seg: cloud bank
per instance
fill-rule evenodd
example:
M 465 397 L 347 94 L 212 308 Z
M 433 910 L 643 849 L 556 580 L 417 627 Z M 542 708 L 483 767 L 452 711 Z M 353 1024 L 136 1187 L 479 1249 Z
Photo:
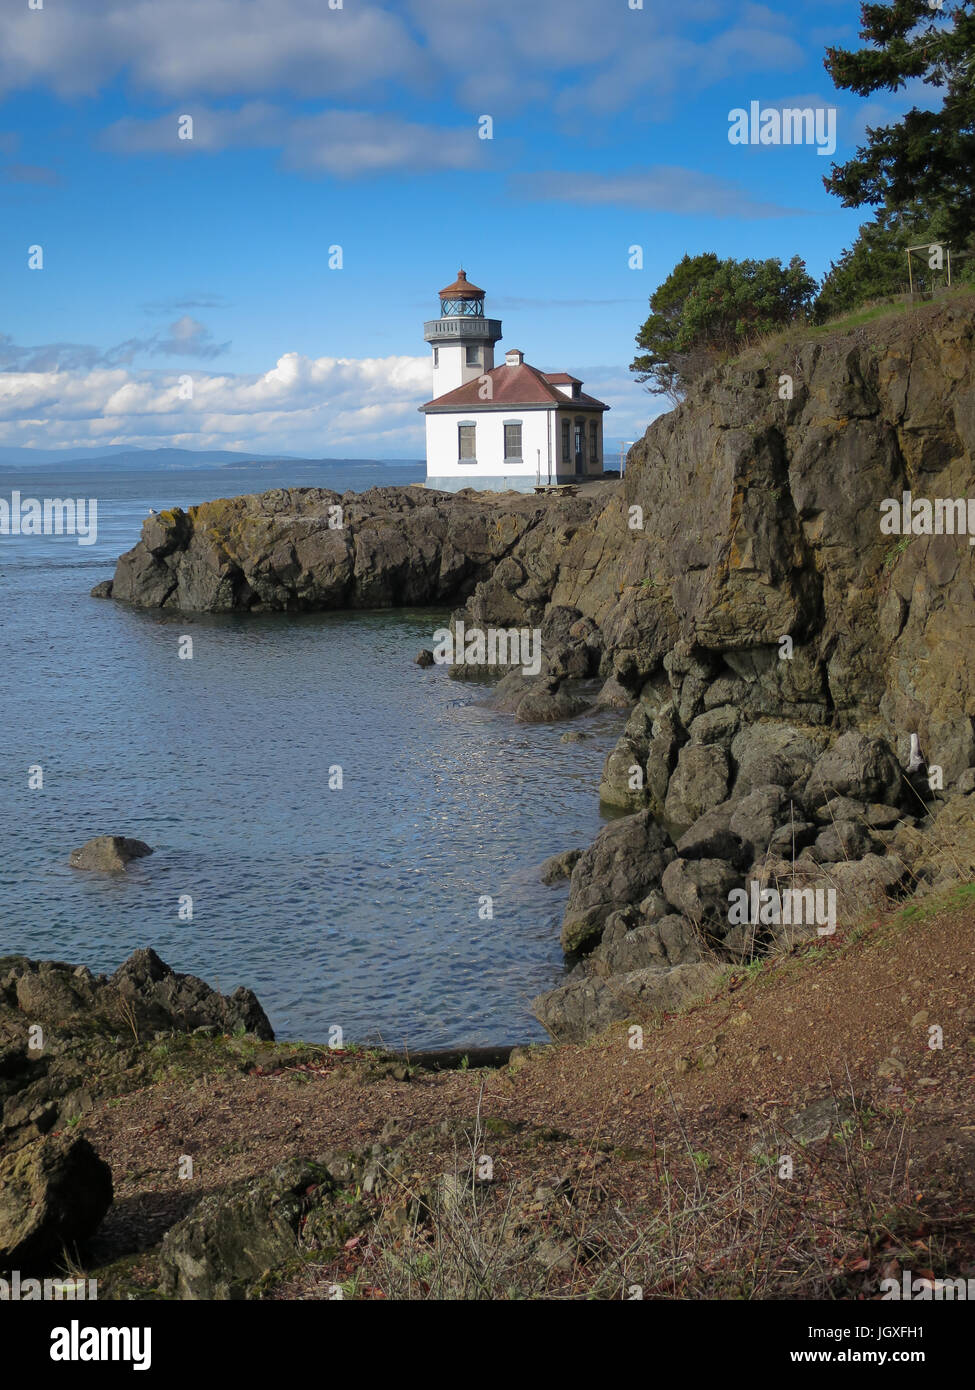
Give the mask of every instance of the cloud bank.
M 288 453 L 317 457 L 339 454 L 351 456 L 420 457 L 424 451 L 424 428 L 417 407 L 431 395 L 430 357 L 311 358 L 295 352 L 284 353 L 268 371 L 257 374 L 217 374 L 206 369 L 134 371 L 107 361 L 110 355 L 85 346 L 60 344 L 26 349 L 0 340 L 0 440 L 3 445 L 49 449 L 118 445 L 133 447 L 234 448 L 267 454 Z M 586 376 L 586 388 L 615 408 L 606 423 L 609 436 L 637 438 L 658 408 L 622 369 L 595 367 Z M 30 361 L 30 367 L 10 366 L 10 361 Z M 548 370 L 565 364 L 542 363 Z

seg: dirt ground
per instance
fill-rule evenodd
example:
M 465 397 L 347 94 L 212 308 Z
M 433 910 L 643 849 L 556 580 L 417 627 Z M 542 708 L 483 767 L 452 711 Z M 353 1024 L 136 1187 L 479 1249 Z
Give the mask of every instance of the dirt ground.
M 643 1021 L 641 1034 L 622 1024 L 587 1045 L 532 1049 L 498 1070 L 407 1071 L 363 1054 L 229 1040 L 199 1068 L 160 1044 L 158 1078 L 145 1089 L 105 1102 L 79 1124 L 113 1169 L 116 1198 L 98 1236 L 93 1261 L 106 1286 L 153 1298 L 158 1274 L 154 1251 L 165 1230 L 205 1194 L 267 1171 L 284 1158 L 405 1143 L 416 1166 L 416 1192 L 461 1192 L 448 1206 L 425 1196 L 421 1216 L 404 1226 L 385 1220 L 380 1201 L 373 1226 L 327 1265 L 310 1256 L 267 1286 L 266 1297 L 349 1297 L 876 1297 L 879 1280 L 907 1268 L 933 1276 L 975 1276 L 975 884 L 935 901 L 915 904 L 733 974 L 713 998 L 676 1015 Z M 179 1177 L 182 1155 L 193 1158 L 193 1178 Z

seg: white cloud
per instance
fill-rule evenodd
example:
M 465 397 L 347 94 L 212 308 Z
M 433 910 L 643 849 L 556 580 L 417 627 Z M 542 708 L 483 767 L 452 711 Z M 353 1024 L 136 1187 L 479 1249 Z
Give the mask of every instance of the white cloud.
M 168 443 L 189 448 L 246 447 L 262 453 L 300 453 L 317 457 L 347 450 L 358 456 L 381 451 L 394 456 L 420 456 L 423 451 L 423 422 L 416 409 L 431 393 L 429 357 L 345 358 L 311 358 L 287 352 L 266 372 L 255 375 L 212 374 L 204 370 L 192 372 L 193 400 L 180 398 L 182 371 L 132 371 L 123 366 L 79 365 L 72 368 L 0 372 L 0 443 L 39 447 L 79 447 L 95 443 L 153 447 Z
M 109 149 L 128 154 L 163 153 L 190 158 L 199 153 L 215 153 L 232 147 L 280 149 L 285 166 L 303 172 L 351 177 L 393 171 L 414 171 L 473 168 L 481 162 L 484 147 L 473 120 L 467 128 L 448 129 L 403 120 L 393 115 L 343 110 L 330 110 L 296 118 L 281 108 L 265 102 L 250 102 L 236 110 L 195 108 L 191 102 L 166 115 L 148 120 L 125 117 L 104 131 L 101 143 Z M 180 116 L 193 117 L 192 139 L 178 138 Z
M 601 112 L 653 107 L 673 93 L 693 92 L 730 74 L 763 69 L 789 70 L 803 62 L 799 15 L 737 0 L 685 0 L 674 6 L 648 0 L 639 11 L 618 0 L 493 0 L 488 6 L 449 0 L 399 0 L 365 4 L 347 0 L 340 11 L 319 0 L 86 0 L 81 4 L 49 4 L 41 12 L 10 4 L 0 12 L 0 92 L 44 86 L 67 98 L 100 93 L 123 76 L 132 91 L 169 101 L 215 98 L 270 98 L 284 91 L 302 99 L 372 106 L 398 88 L 433 99 L 451 98 L 473 115 L 487 112 L 500 119 L 534 103 L 557 103 L 559 111 Z
M 419 43 L 392 8 L 351 3 L 339 10 L 330 9 L 324 0 L 165 0 L 84 0 L 84 4 L 49 4 L 41 11 L 29 11 L 26 4 L 6 5 L 0 18 L 0 91 L 44 84 L 66 97 L 96 94 L 124 71 L 135 89 L 165 95 L 254 93 L 285 89 L 303 97 L 338 97 L 398 78 L 415 83 L 428 74 L 428 61 Z

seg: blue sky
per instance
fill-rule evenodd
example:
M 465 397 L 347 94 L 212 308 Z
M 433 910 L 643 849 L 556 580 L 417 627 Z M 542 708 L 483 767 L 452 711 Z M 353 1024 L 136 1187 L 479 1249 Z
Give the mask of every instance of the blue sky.
M 76 450 L 91 446 L 222 448 L 325 456 L 418 457 L 424 452 L 418 404 L 429 397 L 429 360 L 421 322 L 437 313 L 436 293 L 463 264 L 505 326 L 501 348 L 517 346 L 542 370 L 569 370 L 611 406 L 607 437 L 632 440 L 662 408 L 627 372 L 650 294 L 685 252 L 754 257 L 801 255 L 817 277 L 850 241 L 866 214 L 842 209 L 820 182 L 832 163 L 812 146 L 731 146 L 728 112 L 750 104 L 837 107 L 838 159 L 918 97 L 902 93 L 878 104 L 835 92 L 822 64 L 826 45 L 857 46 L 859 6 L 851 0 L 797 0 L 779 7 L 725 0 L 644 1 L 628 0 L 341 0 L 112 0 L 9 0 L 0 23 L 0 444 Z M 28 269 L 28 247 L 43 247 L 43 270 Z M 178 139 L 179 119 L 192 116 L 193 139 Z M 643 269 L 628 267 L 632 245 L 643 247 Z M 342 247 L 342 269 L 329 269 L 329 247 Z M 478 138 L 484 115 L 493 121 L 493 139 Z

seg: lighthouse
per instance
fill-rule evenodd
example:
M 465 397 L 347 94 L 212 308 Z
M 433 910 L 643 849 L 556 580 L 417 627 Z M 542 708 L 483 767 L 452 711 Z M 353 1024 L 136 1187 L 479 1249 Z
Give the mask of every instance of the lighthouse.
M 454 282 L 439 292 L 440 317 L 424 324 L 424 337 L 433 349 L 433 388 L 435 397 L 442 395 L 475 379 L 494 367 L 494 345 L 502 337 L 500 320 L 484 318 L 485 291 L 469 282 L 464 270 L 460 269 Z
M 582 392 L 581 380 L 564 372 L 544 373 L 527 363 L 520 348 L 506 351 L 503 365 L 495 366 L 495 345 L 502 336 L 500 320 L 484 317 L 485 291 L 470 282 L 462 268 L 453 282 L 439 292 L 440 316 L 424 323 L 424 339 L 432 348 L 433 398 L 419 408 L 426 418 L 426 486 L 451 492 L 471 487 L 487 490 L 531 491 L 539 484 L 579 482 L 603 475 L 603 413 L 610 407 Z

